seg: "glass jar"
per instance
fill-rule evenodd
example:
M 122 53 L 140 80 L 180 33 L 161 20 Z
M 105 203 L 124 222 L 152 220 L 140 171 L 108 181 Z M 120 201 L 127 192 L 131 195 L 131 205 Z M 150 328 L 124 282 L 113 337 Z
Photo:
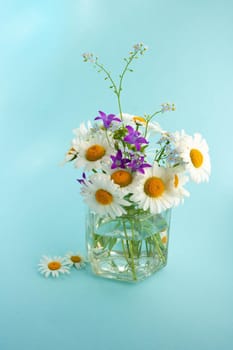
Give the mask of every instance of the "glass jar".
M 134 282 L 142 280 L 164 267 L 167 265 L 168 244 L 171 209 L 165 211 L 159 214 L 151 214 L 150 212 L 139 209 L 131 208 L 126 215 L 113 219 L 109 217 L 100 215 L 88 210 L 86 221 L 86 240 L 88 257 L 92 270 L 96 275 L 108 278 L 125 281 Z

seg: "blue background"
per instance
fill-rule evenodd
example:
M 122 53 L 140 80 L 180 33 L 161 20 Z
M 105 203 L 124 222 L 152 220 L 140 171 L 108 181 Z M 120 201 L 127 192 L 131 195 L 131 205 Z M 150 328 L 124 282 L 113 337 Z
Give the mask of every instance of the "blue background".
M 132 0 L 68 0 L 12 1 L 0 1 L 0 72 L 1 212 L 1 233 L 0 258 L 1 262 L 0 311 L 0 350 L 31 349 L 126 349 L 139 350 L 147 348 L 160 350 L 218 349 L 227 350 L 233 348 L 233 245 L 232 212 L 233 206 L 232 125 L 233 75 L 233 2 L 229 0 L 175 0 Z M 124 86 L 122 102 L 124 112 L 139 114 L 153 112 L 164 101 L 176 102 L 177 111 L 160 117 L 159 121 L 164 128 L 173 131 L 184 128 L 188 133 L 201 132 L 209 143 L 212 163 L 212 174 L 210 184 L 190 185 L 191 197 L 173 213 L 168 267 L 141 283 L 135 285 L 120 283 L 95 277 L 88 271 L 74 272 L 57 280 L 43 278 L 37 271 L 37 263 L 42 255 L 62 255 L 71 250 L 85 252 L 84 221 L 84 208 L 76 180 L 78 174 L 72 165 L 60 166 L 72 137 L 72 130 L 82 122 L 95 117 L 99 109 L 117 114 L 116 100 L 102 76 L 96 72 L 91 65 L 82 63 L 81 53 L 92 50 L 117 75 L 120 71 L 125 57 L 133 45 L 141 40 L 149 46 L 149 52 L 134 64 L 135 73 L 128 75 Z

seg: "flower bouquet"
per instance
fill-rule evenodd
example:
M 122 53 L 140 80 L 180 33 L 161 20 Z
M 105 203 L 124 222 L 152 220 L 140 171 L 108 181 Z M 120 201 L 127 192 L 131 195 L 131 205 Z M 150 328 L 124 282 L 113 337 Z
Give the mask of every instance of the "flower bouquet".
M 163 103 L 157 111 L 142 116 L 122 113 L 121 96 L 123 80 L 127 72 L 132 72 L 131 65 L 133 60 L 144 54 L 147 48 L 141 43 L 134 46 L 128 57 L 124 58 L 125 64 L 117 84 L 110 73 L 93 54 L 87 53 L 83 55 L 84 62 L 90 62 L 101 72 L 105 74 L 105 80 L 110 81 L 110 88 L 116 96 L 119 110 L 117 114 L 110 114 L 100 111 L 92 123 L 81 124 L 79 128 L 74 130 L 75 137 L 69 150 L 66 155 L 66 161 L 74 163 L 75 167 L 83 169 L 82 178 L 77 179 L 81 186 L 81 193 L 88 208 L 86 224 L 86 238 L 89 261 L 94 272 L 100 276 L 127 281 L 136 281 L 141 280 L 165 266 L 167 261 L 168 238 L 169 232 L 171 208 L 178 206 L 190 194 L 185 187 L 190 178 L 197 183 L 208 181 L 210 173 L 210 161 L 208 153 L 208 145 L 199 133 L 190 136 L 183 131 L 173 133 L 162 129 L 155 118 L 168 111 L 175 111 L 175 105 L 170 103 Z

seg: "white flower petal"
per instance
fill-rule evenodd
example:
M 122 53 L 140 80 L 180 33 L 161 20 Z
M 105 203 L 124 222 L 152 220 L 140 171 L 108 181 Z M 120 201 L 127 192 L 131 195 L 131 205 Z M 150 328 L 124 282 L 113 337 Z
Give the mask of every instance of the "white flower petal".
M 42 256 L 44 257 L 39 261 L 41 261 L 37 270 L 47 278 L 51 275 L 53 277 L 59 277 L 59 274 L 62 273 L 70 273 L 68 264 L 67 266 L 63 257 L 59 256 L 50 257 L 46 256 Z M 50 270 L 49 268 L 49 264 L 52 262 L 58 262 L 62 265 L 60 267 L 58 266 L 56 270 Z

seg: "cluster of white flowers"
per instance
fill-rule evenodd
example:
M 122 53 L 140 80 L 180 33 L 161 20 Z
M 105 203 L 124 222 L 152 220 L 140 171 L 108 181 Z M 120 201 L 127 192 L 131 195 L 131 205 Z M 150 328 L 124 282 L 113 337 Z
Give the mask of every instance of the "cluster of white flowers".
M 207 144 L 200 134 L 188 135 L 183 131 L 170 133 L 162 129 L 158 123 L 154 123 L 144 117 L 127 114 L 121 116 L 107 115 L 101 111 L 101 117 L 96 117 L 105 123 L 92 125 L 89 121 L 87 128 L 83 123 L 75 132 L 76 137 L 72 140 L 72 146 L 66 157 L 66 161 L 73 160 L 75 167 L 84 169 L 83 178 L 78 180 L 81 184 L 81 193 L 90 209 L 101 215 L 107 215 L 113 218 L 121 216 L 127 213 L 127 208 L 134 205 L 141 209 L 156 214 L 180 204 L 190 194 L 185 187 L 189 179 L 197 183 L 208 181 L 210 173 L 210 161 Z M 149 142 L 143 137 L 148 135 L 155 141 L 158 135 L 157 142 Z M 130 134 L 131 139 L 127 138 L 127 129 Z M 140 158 L 137 146 L 140 147 Z M 93 172 L 88 176 L 85 172 Z M 138 146 L 137 141 L 143 143 Z M 149 156 L 152 160 L 148 160 Z
M 138 43 L 134 45 L 133 44 L 134 53 L 138 53 L 143 54 L 147 49 L 148 51 L 148 47 L 143 44 L 145 43 L 141 42 L 139 43 Z M 131 53 L 133 53 L 132 51 Z
M 84 62 L 85 62 L 89 61 L 93 63 L 95 61 L 94 56 L 92 53 L 84 53 L 82 54 L 83 58 Z
M 162 109 L 161 112 L 174 111 L 176 110 L 176 107 L 174 103 L 165 103 L 161 104 Z
M 67 153 L 65 161 L 74 161 L 75 167 L 84 169 L 83 178 L 78 180 L 81 184 L 81 193 L 89 207 L 95 212 L 101 215 L 107 215 L 113 218 L 127 214 L 128 208 L 135 207 L 156 214 L 182 203 L 189 194 L 185 186 L 189 179 L 199 183 L 203 181 L 208 181 L 210 173 L 210 162 L 207 143 L 200 134 L 188 135 L 184 132 L 170 133 L 162 129 L 158 122 L 152 122 L 152 118 L 161 113 L 176 110 L 175 104 L 168 102 L 162 104 L 160 109 L 152 114 L 141 116 L 122 113 L 121 100 L 122 83 L 126 73 L 134 71 L 129 67 L 135 59 L 144 54 L 147 49 L 143 42 L 138 42 L 133 48 L 128 57 L 124 58 L 125 65 L 119 77 L 119 83 L 114 80 L 109 70 L 91 53 L 83 54 L 84 61 L 93 63 L 98 72 L 104 73 L 106 81 L 111 83 L 110 87 L 116 96 L 119 109 L 119 115 L 109 114 L 100 111 L 95 120 L 101 120 L 102 124 L 91 125 L 90 121 L 86 127 L 83 123 L 75 132 L 75 136 L 70 149 Z M 149 142 L 150 136 L 152 141 L 156 141 L 156 135 L 160 135 L 156 142 Z M 85 172 L 93 172 L 89 176 Z

